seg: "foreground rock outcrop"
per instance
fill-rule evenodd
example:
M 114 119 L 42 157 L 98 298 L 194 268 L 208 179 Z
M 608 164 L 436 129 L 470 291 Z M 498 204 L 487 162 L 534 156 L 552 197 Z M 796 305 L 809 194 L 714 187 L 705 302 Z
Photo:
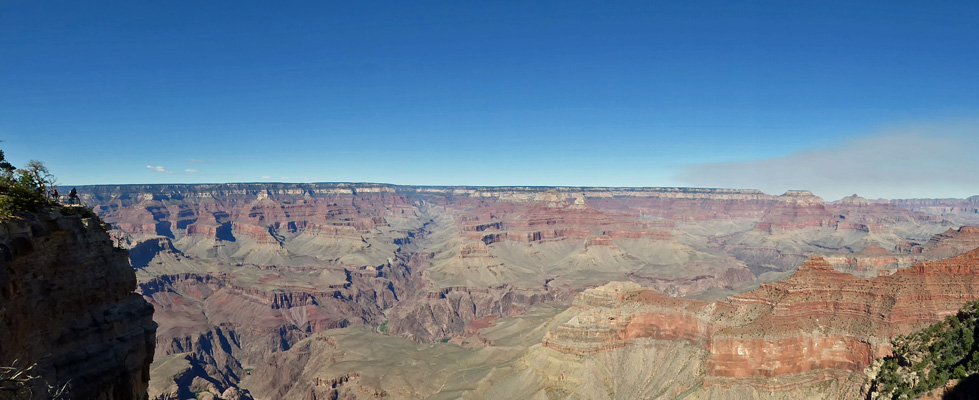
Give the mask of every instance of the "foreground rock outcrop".
M 0 223 L 0 365 L 29 370 L 37 378 L 25 383 L 34 398 L 47 398 L 64 388 L 65 398 L 110 400 L 146 399 L 150 364 L 154 355 L 156 324 L 152 320 L 153 308 L 136 292 L 136 277 L 129 263 L 126 250 L 115 248 L 98 217 L 65 216 L 56 208 L 37 214 L 23 214 Z

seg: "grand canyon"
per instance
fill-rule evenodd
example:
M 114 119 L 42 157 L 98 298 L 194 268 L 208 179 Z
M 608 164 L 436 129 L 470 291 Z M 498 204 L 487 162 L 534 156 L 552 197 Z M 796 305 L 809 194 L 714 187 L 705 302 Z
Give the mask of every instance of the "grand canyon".
M 979 39 L 979 2 L 626 1 L 622 2 L 510 1 L 343 2 L 139 1 L 112 2 L 0 0 L 0 400 L 338 400 L 342 399 L 719 400 L 979 400 L 979 174 Z
M 425 187 L 372 184 L 255 184 L 79 186 L 81 199 L 105 220 L 113 246 L 127 249 L 140 294 L 153 308 L 157 329 L 148 389 L 150 398 L 291 399 L 334 398 L 863 398 L 871 362 L 890 353 L 892 340 L 942 320 L 979 295 L 979 199 L 869 200 L 855 195 L 829 202 L 805 190 L 772 195 L 753 190 L 674 188 L 510 187 Z

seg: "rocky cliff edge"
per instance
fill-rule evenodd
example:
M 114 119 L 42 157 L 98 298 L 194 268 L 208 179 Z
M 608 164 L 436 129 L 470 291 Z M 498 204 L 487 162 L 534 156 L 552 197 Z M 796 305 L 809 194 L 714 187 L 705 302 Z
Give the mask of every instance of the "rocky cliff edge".
M 0 365 L 10 370 L 27 371 L 15 381 L 4 382 L 10 395 L 32 398 L 61 398 L 106 400 L 127 399 L 146 399 L 150 365 L 154 352 L 156 325 L 152 320 L 153 308 L 135 291 L 136 278 L 125 250 L 114 247 L 100 219 L 81 215 L 86 213 L 80 208 L 74 210 L 78 215 L 66 215 L 64 210 L 53 208 L 34 214 L 22 214 L 0 220 Z

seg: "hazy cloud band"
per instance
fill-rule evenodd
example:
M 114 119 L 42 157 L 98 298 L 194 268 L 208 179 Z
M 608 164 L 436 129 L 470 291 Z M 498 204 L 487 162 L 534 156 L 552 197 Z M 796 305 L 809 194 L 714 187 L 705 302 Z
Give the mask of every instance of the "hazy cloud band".
M 705 187 L 755 188 L 771 193 L 781 193 L 788 189 L 808 189 L 828 200 L 835 200 L 853 193 L 872 198 L 966 197 L 979 193 L 979 124 L 929 126 L 887 130 L 874 136 L 851 140 L 833 147 L 799 152 L 782 157 L 741 162 L 711 163 L 688 165 L 677 174 L 676 180 L 686 185 Z

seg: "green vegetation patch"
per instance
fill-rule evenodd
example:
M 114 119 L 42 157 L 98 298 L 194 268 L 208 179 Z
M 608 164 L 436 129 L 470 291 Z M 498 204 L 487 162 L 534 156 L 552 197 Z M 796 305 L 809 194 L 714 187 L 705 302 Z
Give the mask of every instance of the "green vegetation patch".
M 63 215 L 80 215 L 87 218 L 97 216 L 90 208 L 77 204 L 72 206 L 60 204 L 55 196 L 57 181 L 44 164 L 40 161 L 32 160 L 23 168 L 17 168 L 6 161 L 4 152 L 0 149 L 0 218 L 6 218 L 22 212 L 37 212 L 50 207 L 58 207 Z
M 54 184 L 55 180 L 43 163 L 32 159 L 25 168 L 17 168 L 5 160 L 5 154 L 0 149 L 0 215 L 6 216 L 21 212 L 34 212 L 54 203 L 46 190 Z
M 869 399 L 908 399 L 915 398 L 933 389 L 943 386 L 951 379 L 961 379 L 973 374 L 979 373 L 979 350 L 977 346 L 976 327 L 979 314 L 979 301 L 967 303 L 956 315 L 949 316 L 943 321 L 907 336 L 899 336 L 892 341 L 893 355 L 875 360 L 868 370 L 868 380 L 866 387 Z

